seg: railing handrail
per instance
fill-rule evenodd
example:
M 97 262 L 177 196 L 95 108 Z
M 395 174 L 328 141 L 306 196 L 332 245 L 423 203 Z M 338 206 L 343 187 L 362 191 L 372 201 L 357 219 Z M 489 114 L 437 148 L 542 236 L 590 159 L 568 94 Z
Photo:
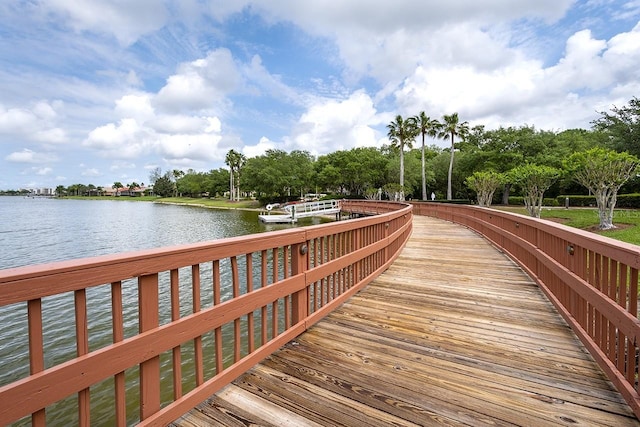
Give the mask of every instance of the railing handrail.
M 352 220 L 172 247 L 0 270 L 0 309 L 26 303 L 25 321 L 29 343 L 29 375 L 0 387 L 0 426 L 31 414 L 33 425 L 45 425 L 46 408 L 77 392 L 78 425 L 91 424 L 90 388 L 113 377 L 114 424 L 128 425 L 126 371 L 134 368 L 140 370 L 140 424 L 161 425 L 168 423 L 230 382 L 260 360 L 311 326 L 384 271 L 398 255 L 411 233 L 412 206 L 401 203 L 344 202 L 344 208 L 360 212 L 376 209 L 380 215 Z M 71 294 L 75 319 L 60 319 L 73 322 L 75 351 L 64 360 L 47 367 L 45 349 L 47 319 L 42 314 L 47 300 Z M 113 339 L 97 348 L 90 338 L 88 307 L 96 291 L 109 293 Z M 122 293 L 129 288 L 136 292 L 138 331 L 127 331 Z M 183 362 L 181 353 L 186 347 L 193 348 L 194 360 L 193 372 L 189 374 L 194 386 L 190 391 L 183 390 Z M 160 376 L 161 356 L 173 359 L 169 380 Z M 215 357 L 215 367 L 207 368 L 204 356 L 209 338 Z M 172 397 L 161 396 L 160 384 L 171 380 Z M 181 313 L 185 301 L 190 305 L 189 313 Z M 209 297 L 204 297 L 205 287 L 211 288 Z
M 513 213 L 483 207 L 434 203 L 414 203 L 414 215 L 426 215 L 443 219 L 463 225 L 478 232 L 506 253 L 524 269 L 539 285 L 634 411 L 636 417 L 640 418 L 640 397 L 638 384 L 640 345 L 640 321 L 638 317 L 638 295 L 640 259 L 640 247 L 550 221 L 537 219 Z

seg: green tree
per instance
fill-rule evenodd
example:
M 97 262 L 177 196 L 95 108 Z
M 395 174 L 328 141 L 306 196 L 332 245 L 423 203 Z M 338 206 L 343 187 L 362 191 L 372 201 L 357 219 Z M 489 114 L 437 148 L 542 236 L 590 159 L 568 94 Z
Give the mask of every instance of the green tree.
M 626 106 L 620 107 L 613 107 L 610 112 L 600 112 L 601 117 L 592 122 L 594 129 L 605 133 L 608 137 L 611 148 L 621 152 L 626 151 L 635 156 L 640 156 L 640 99 L 633 97 Z
M 219 195 L 223 195 L 225 192 L 230 191 L 229 186 L 230 182 L 229 173 L 228 169 L 220 168 L 218 169 L 209 171 L 207 178 L 205 181 L 205 189 L 209 194 L 210 197 L 214 197 Z
M 289 154 L 282 150 L 268 150 L 264 155 L 248 159 L 244 168 L 243 177 L 244 185 L 258 193 L 258 197 L 269 202 L 279 200 L 283 201 L 298 197 L 308 189 L 315 188 L 313 158 L 307 151 L 294 151 Z
M 625 152 L 621 153 L 611 150 L 598 147 L 589 150 L 572 154 L 565 163 L 565 167 L 570 171 L 574 179 L 589 190 L 595 196 L 599 214 L 599 229 L 604 230 L 615 228 L 613 221 L 613 215 L 619 189 L 624 183 L 637 173 L 639 162 L 637 157 Z
M 58 185 L 56 188 L 55 192 L 57 197 L 61 197 L 65 195 L 66 194 L 66 190 L 64 186 L 62 185 Z
M 112 185 L 112 189 L 116 190 L 116 196 L 119 196 L 119 190 L 122 188 L 124 188 L 123 184 L 119 181 L 117 181 Z
M 329 188 L 341 193 L 346 193 L 354 195 L 364 195 L 371 187 L 376 190 L 386 183 L 386 171 L 387 159 L 378 149 L 371 147 L 360 147 L 349 150 L 334 152 L 319 158 L 315 165 L 317 184 L 324 189 Z
M 457 112 L 450 115 L 444 115 L 442 124 L 439 133 L 440 137 L 445 138 L 450 138 L 451 143 L 450 152 L 450 158 L 447 183 L 447 200 L 452 200 L 452 177 L 454 162 L 455 142 L 455 138 L 458 137 L 464 140 L 469 131 L 468 122 L 460 122 Z
M 525 206 L 530 216 L 540 218 L 544 194 L 555 181 L 559 178 L 561 174 L 560 170 L 548 166 L 531 164 L 525 164 L 512 169 L 508 174 L 508 179 L 518 187 L 520 188 L 524 199 Z
M 200 197 L 205 190 L 206 174 L 197 172 L 191 168 L 176 182 L 176 186 L 180 194 L 184 194 L 190 197 Z
M 489 207 L 492 202 L 493 196 L 497 188 L 504 182 L 505 178 L 503 175 L 494 171 L 479 171 L 468 177 L 465 182 L 468 187 L 477 193 L 478 205 Z
M 137 182 L 133 181 L 132 183 L 128 185 L 129 191 L 129 196 L 131 197 L 135 196 L 134 191 L 140 188 L 140 186 Z
M 427 200 L 426 177 L 425 150 L 425 138 L 427 135 L 433 138 L 437 137 L 440 133 L 440 129 L 441 125 L 439 121 L 435 119 L 432 119 L 423 111 L 414 117 L 418 130 L 418 131 L 422 138 L 421 151 L 421 172 L 422 182 L 421 180 L 422 188 L 422 200 Z
M 181 195 L 178 188 L 177 183 L 185 174 L 185 172 L 181 170 L 177 169 L 175 169 L 171 172 L 171 176 L 175 184 L 174 187 L 174 195 L 176 198 L 179 194 Z
M 393 147 L 399 149 L 400 159 L 400 186 L 404 191 L 404 150 L 405 146 L 411 148 L 413 141 L 418 134 L 418 128 L 415 119 L 412 117 L 405 120 L 401 115 L 397 115 L 394 121 L 387 125 L 388 131 L 388 137 Z M 400 199 L 404 201 L 404 193 L 401 193 Z
M 169 197 L 174 193 L 175 189 L 175 185 L 172 180 L 170 171 L 165 173 L 165 174 L 155 179 L 154 183 L 153 188 L 155 194 L 161 197 Z

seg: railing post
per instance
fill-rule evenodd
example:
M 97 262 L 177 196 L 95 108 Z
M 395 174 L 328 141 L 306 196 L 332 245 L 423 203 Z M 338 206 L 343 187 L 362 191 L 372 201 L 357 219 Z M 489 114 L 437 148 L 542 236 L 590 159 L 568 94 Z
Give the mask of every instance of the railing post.
M 160 410 L 160 359 L 158 355 L 140 364 L 140 419 L 144 420 Z M 140 333 L 159 327 L 159 302 L 158 273 L 138 277 L 139 329 Z
M 309 314 L 309 300 L 308 295 L 309 291 L 307 285 L 304 288 L 292 295 L 292 324 L 294 325 L 304 320 Z M 292 276 L 303 274 L 308 270 L 308 242 L 301 243 L 292 245 L 291 258 L 291 268 Z

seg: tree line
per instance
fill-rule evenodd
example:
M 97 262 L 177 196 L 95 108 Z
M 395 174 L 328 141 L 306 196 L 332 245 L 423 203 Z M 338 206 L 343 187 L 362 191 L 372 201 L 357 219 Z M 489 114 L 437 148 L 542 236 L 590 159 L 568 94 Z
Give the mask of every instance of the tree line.
M 345 197 L 427 200 L 432 192 L 438 200 L 474 200 L 487 206 L 493 201 L 507 204 L 511 195 L 522 196 L 529 212 L 535 216 L 539 213 L 543 195 L 554 198 L 561 194 L 595 194 L 592 171 L 587 171 L 586 165 L 597 165 L 601 170 L 618 173 L 600 178 L 615 181 L 615 185 L 609 188 L 607 197 L 611 198 L 611 191 L 636 192 L 640 190 L 640 180 L 635 173 L 640 153 L 640 100 L 634 97 L 627 105 L 602 112 L 589 129 L 572 129 L 558 132 L 538 129 L 529 125 L 505 127 L 488 130 L 482 125 L 471 127 L 455 113 L 442 116 L 441 120 L 431 118 L 423 112 L 407 118 L 398 115 L 387 127 L 390 144 L 380 148 L 362 147 L 339 151 L 316 157 L 305 151 L 296 150 L 289 152 L 273 149 L 260 156 L 249 158 L 231 149 L 224 160 L 229 169 L 222 168 L 207 172 L 154 170 L 150 177 L 154 193 L 161 196 L 181 195 L 194 196 L 225 196 L 233 200 L 250 195 L 266 203 L 296 199 L 308 193 L 332 193 Z M 435 142 L 439 139 L 446 140 L 448 147 L 440 148 Z M 413 148 L 418 140 L 421 147 Z

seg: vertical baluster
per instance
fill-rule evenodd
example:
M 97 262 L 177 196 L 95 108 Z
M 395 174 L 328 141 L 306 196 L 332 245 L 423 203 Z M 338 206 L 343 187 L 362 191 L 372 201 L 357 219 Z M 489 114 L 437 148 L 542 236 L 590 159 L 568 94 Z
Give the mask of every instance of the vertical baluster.
M 76 334 L 76 353 L 78 357 L 88 354 L 89 348 L 86 290 L 84 289 L 74 291 L 75 320 Z M 78 392 L 78 422 L 80 426 L 90 426 L 90 390 L 87 388 Z
M 194 364 L 196 385 L 199 386 L 204 382 L 204 368 L 203 359 L 202 336 L 198 336 L 194 338 Z M 193 313 L 201 312 L 201 296 L 200 273 L 200 268 L 199 264 L 194 264 L 191 269 L 193 309 Z
M 28 314 L 28 330 L 30 365 L 30 374 L 32 375 L 44 370 L 43 332 L 42 313 L 42 304 L 39 298 L 34 300 L 29 300 L 27 304 Z M 32 414 L 32 427 L 44 427 L 46 421 L 44 408 Z
M 234 321 L 234 362 L 240 361 L 241 356 L 241 325 L 240 318 L 236 318 Z M 233 256 L 229 259 L 231 260 L 232 278 L 232 283 L 233 299 L 237 298 L 240 294 L 239 281 L 238 265 L 236 256 Z
M 179 279 L 179 269 L 172 269 L 170 272 L 170 288 L 171 310 L 171 320 L 174 322 L 180 319 L 180 302 Z M 173 382 L 173 391 L 174 401 L 182 397 L 182 383 L 181 360 L 181 346 L 179 345 L 172 349 L 172 360 Z
M 338 295 L 338 289 L 340 277 L 338 272 L 333 272 L 333 293 L 332 300 L 336 299 Z M 333 233 L 333 242 L 332 246 L 333 250 L 331 259 L 338 259 L 339 255 L 338 254 L 338 235 Z
M 609 297 L 615 302 L 617 302 L 618 278 L 619 274 L 617 261 L 607 258 L 608 270 L 608 285 Z M 617 343 L 616 336 L 616 328 L 613 322 L 609 322 L 608 340 L 609 360 L 615 362 L 615 356 Z
M 629 306 L 628 310 L 630 314 L 637 318 L 638 316 L 638 270 L 634 268 L 630 268 L 629 293 Z
M 122 283 L 119 281 L 111 283 L 112 326 L 113 343 L 117 343 L 123 341 L 124 337 L 124 322 L 123 313 L 122 290 Z M 125 373 L 123 371 L 116 374 L 114 378 L 115 404 L 116 419 L 115 420 L 117 426 L 122 427 L 126 426 L 126 403 L 125 380 Z
M 627 309 L 627 302 L 628 278 L 629 280 L 628 272 L 628 268 L 625 264 L 620 264 L 619 287 L 619 295 L 618 302 L 623 309 Z M 617 359 L 616 364 L 620 372 L 625 372 L 625 351 L 628 351 L 626 336 L 620 332 L 618 336 Z
M 213 291 L 213 305 L 216 306 L 221 303 L 221 283 L 220 264 L 219 260 L 214 260 L 212 263 Z M 215 352 L 216 374 L 220 374 L 223 370 L 223 353 L 222 330 L 220 326 L 214 330 Z
M 247 313 L 247 325 L 248 347 L 248 353 L 253 353 L 255 350 L 255 337 L 254 312 Z M 246 292 L 248 293 L 252 292 L 253 288 L 253 260 L 252 253 L 248 253 L 246 256 Z
M 323 308 L 326 305 L 328 300 L 328 280 L 326 277 L 322 277 L 320 285 L 320 303 Z M 319 250 L 320 258 L 320 264 L 325 264 L 327 261 L 327 251 L 328 251 L 326 243 L 327 238 L 328 237 L 324 236 L 320 238 L 320 246 Z
M 315 242 L 316 262 L 316 267 L 323 265 L 323 237 L 318 237 Z M 317 311 L 323 306 L 324 278 L 320 278 L 317 283 L 317 290 L 316 294 L 317 304 Z
M 634 268 L 630 268 L 629 287 L 629 311 L 634 317 L 638 318 L 638 307 L 637 303 L 638 295 L 638 270 Z M 627 353 L 628 355 L 628 360 L 627 379 L 630 384 L 636 384 L 636 391 L 639 387 L 636 383 L 637 367 L 637 358 L 636 354 L 637 348 L 637 343 L 630 342 L 632 341 L 627 339 L 628 343 Z
M 140 419 L 143 420 L 160 410 L 160 357 L 156 356 L 145 361 L 140 364 Z M 159 326 L 159 302 L 158 273 L 142 276 L 138 278 L 139 329 L 140 333 L 154 329 Z
M 272 331 L 272 339 L 278 336 L 279 332 L 278 331 L 278 301 L 274 301 L 272 304 L 272 321 L 271 325 Z M 278 280 L 279 260 L 278 257 L 278 249 L 274 248 L 272 253 L 273 257 L 272 283 L 276 283 Z
M 306 296 L 305 305 L 306 309 L 305 310 L 307 317 L 312 312 L 311 303 L 312 289 L 315 289 L 316 283 L 315 281 L 313 284 L 309 284 L 306 289 L 305 296 Z M 312 242 L 307 240 L 306 245 L 306 250 L 304 254 L 305 271 L 310 270 L 311 260 L 311 252 L 310 254 Z M 315 299 L 315 292 L 313 292 L 314 297 Z
M 290 297 L 285 295 L 284 300 L 284 330 L 288 330 L 291 325 L 290 311 L 291 311 Z M 285 246 L 283 249 L 283 261 L 284 279 L 288 278 L 291 274 L 290 269 L 290 262 L 289 258 L 290 254 L 289 246 Z
M 267 319 L 268 313 L 267 306 L 263 306 L 261 309 L 261 345 L 265 345 L 268 341 L 267 334 Z M 263 250 L 261 253 L 261 287 L 263 288 L 267 286 L 268 256 L 267 250 Z

